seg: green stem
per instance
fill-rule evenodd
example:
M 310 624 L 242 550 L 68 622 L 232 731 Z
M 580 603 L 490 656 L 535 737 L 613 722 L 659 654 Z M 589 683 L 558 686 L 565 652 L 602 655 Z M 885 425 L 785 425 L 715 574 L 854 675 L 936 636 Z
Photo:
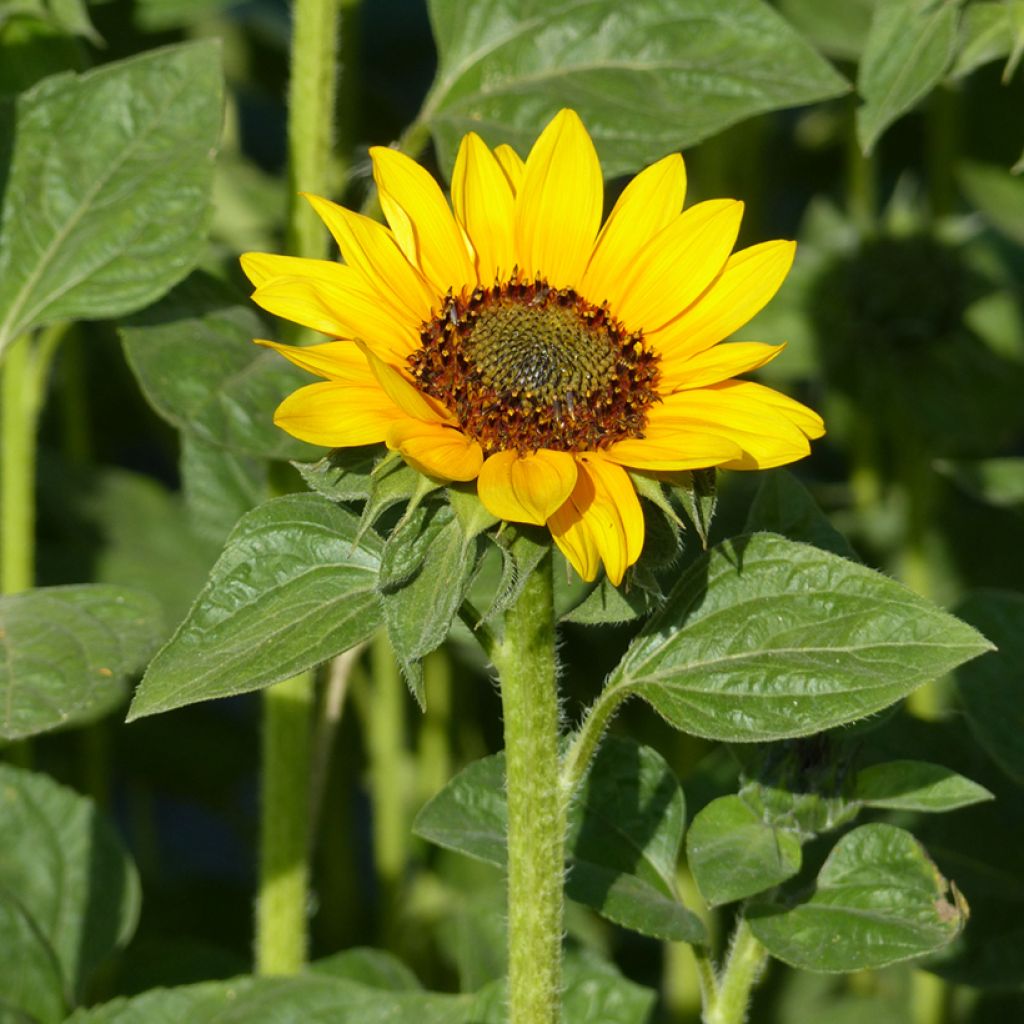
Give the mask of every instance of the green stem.
M 557 1024 L 560 1018 L 564 867 L 566 816 L 559 783 L 559 716 L 556 680 L 555 639 L 551 556 L 547 556 L 530 576 L 515 604 L 506 612 L 504 638 L 492 657 L 499 674 L 504 716 L 508 834 L 509 1024 Z
M 735 931 L 728 959 L 719 979 L 717 994 L 705 1007 L 704 1024 L 741 1024 L 747 1017 L 752 991 L 761 974 L 767 959 L 767 952 L 752 933 L 746 920 L 740 919 Z
M 876 167 L 874 157 L 863 155 L 857 136 L 854 109 L 851 105 L 847 135 L 846 180 L 847 211 L 863 235 L 870 233 L 875 225 L 877 202 L 877 190 Z
M 256 971 L 263 975 L 293 974 L 301 970 L 307 961 L 308 943 L 309 812 L 312 712 L 314 700 L 313 673 L 305 673 L 277 684 L 264 691 L 264 720 L 262 746 L 260 877 L 256 927 Z
M 0 371 L 2 375 L 2 425 L 2 454 L 0 462 L 0 589 L 5 595 L 30 589 L 34 581 L 34 537 L 36 436 L 38 397 L 33 386 L 36 353 L 33 336 L 26 334 L 10 344 Z
M 633 694 L 627 685 L 617 684 L 612 679 L 587 711 L 566 752 L 562 766 L 560 787 L 564 804 L 568 804 L 585 776 L 602 737 L 618 707 Z
M 374 862 L 382 894 L 384 938 L 389 942 L 396 937 L 393 929 L 401 883 L 408 859 L 408 822 L 405 779 L 407 763 L 405 720 L 407 691 L 385 632 L 381 630 L 371 642 L 372 683 L 362 704 L 367 751 L 372 808 Z
M 452 703 L 452 672 L 447 649 L 441 648 L 428 655 L 424 660 L 424 684 L 429 710 L 422 720 L 417 755 L 417 775 L 420 799 L 424 803 L 436 795 L 446 784 L 452 775 L 449 733 Z
M 325 258 L 328 253 L 328 236 L 312 208 L 297 193 L 302 192 L 322 194 L 328 191 L 331 161 L 336 90 L 339 0 L 295 0 L 293 11 L 288 131 L 290 200 L 286 237 L 289 254 L 308 258 Z

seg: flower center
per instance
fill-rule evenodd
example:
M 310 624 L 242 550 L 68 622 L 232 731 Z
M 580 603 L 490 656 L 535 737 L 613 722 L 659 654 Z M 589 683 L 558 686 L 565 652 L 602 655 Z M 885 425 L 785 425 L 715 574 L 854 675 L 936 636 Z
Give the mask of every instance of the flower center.
M 527 283 L 514 276 L 509 282 L 475 290 L 467 297 L 448 294 L 439 316 L 421 328 L 421 348 L 410 356 L 409 365 L 420 390 L 441 402 L 454 413 L 463 432 L 480 443 L 485 452 L 514 449 L 523 454 L 542 448 L 573 452 L 598 450 L 624 438 L 642 438 L 648 408 L 657 399 L 658 357 L 645 346 L 641 332 L 628 333 L 604 306 L 593 306 L 570 289 L 553 289 L 540 279 Z

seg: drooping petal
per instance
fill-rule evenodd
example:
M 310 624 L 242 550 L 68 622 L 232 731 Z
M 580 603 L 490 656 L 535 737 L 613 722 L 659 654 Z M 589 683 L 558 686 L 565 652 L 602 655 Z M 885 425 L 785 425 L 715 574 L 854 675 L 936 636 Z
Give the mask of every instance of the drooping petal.
M 652 414 L 643 439 L 628 439 L 615 443 L 601 453 L 608 461 L 631 468 L 658 471 L 690 470 L 717 466 L 742 457 L 743 451 L 738 443 L 722 433 L 716 433 L 709 428 L 694 428 L 692 424 L 683 426 L 672 420 L 656 421 Z
M 405 419 L 394 424 L 386 436 L 386 442 L 389 448 L 400 451 L 404 459 L 419 471 L 442 480 L 467 481 L 474 479 L 479 473 L 483 458 L 479 444 L 457 430 L 442 424 Z
M 695 304 L 655 334 L 648 332 L 648 339 L 654 348 L 668 358 L 685 357 L 705 350 L 735 332 L 761 310 L 775 294 L 790 270 L 795 252 L 795 242 L 775 240 L 743 249 L 729 257 L 721 274 Z
M 548 521 L 553 538 L 565 556 L 585 580 L 592 580 L 597 575 L 591 554 L 596 548 L 610 581 L 616 586 L 620 583 L 627 568 L 638 559 L 643 547 L 644 533 L 643 513 L 633 485 L 625 471 L 595 454 L 580 456 L 577 483 L 569 499 Z
M 525 162 L 513 148 L 506 144 L 499 144 L 494 151 L 494 155 L 505 174 L 513 193 L 517 194 L 521 187 L 525 171 Z
M 407 259 L 390 231 L 371 219 L 317 196 L 305 195 L 335 239 L 347 264 L 358 270 L 367 286 L 381 301 L 415 324 L 431 320 L 433 308 L 439 308 L 441 299 L 416 267 Z
M 331 447 L 344 447 L 378 443 L 384 440 L 389 429 L 403 414 L 376 385 L 364 387 L 332 381 L 325 381 L 305 386 L 285 398 L 274 413 L 274 422 L 291 435 L 310 443 Z
M 416 162 L 398 151 L 384 147 L 372 147 L 370 151 L 381 206 L 398 244 L 408 261 L 419 269 L 438 295 L 444 295 L 449 288 L 458 293 L 465 285 L 476 285 L 476 276 L 470 252 L 440 188 L 432 176 Z
M 484 462 L 478 477 L 478 494 L 483 505 L 494 515 L 503 520 L 544 525 L 549 517 L 567 500 L 576 482 L 578 464 L 570 453 L 542 449 L 522 456 L 514 451 L 501 451 L 491 455 Z
M 646 168 L 625 187 L 599 234 L 591 259 L 578 290 L 591 301 L 598 304 L 607 299 L 614 309 L 622 298 L 621 287 L 641 248 L 680 214 L 686 194 L 686 170 L 681 154 L 674 153 Z
M 718 344 L 688 359 L 664 357 L 660 365 L 659 391 L 664 394 L 681 390 L 708 386 L 754 370 L 770 362 L 785 348 L 785 344 L 775 345 L 753 342 L 735 342 Z
M 599 161 L 592 142 L 577 114 L 567 109 L 557 114 L 540 135 L 527 160 L 522 184 L 516 196 L 515 211 L 516 244 L 519 268 L 528 280 L 539 274 L 556 288 L 578 286 L 591 255 L 602 215 L 603 183 Z
M 308 277 L 275 277 L 258 287 L 252 297 L 257 304 L 269 312 L 324 334 L 341 338 L 362 337 L 375 352 L 403 361 L 419 344 L 418 333 L 411 320 L 398 314 L 393 308 L 382 304 L 378 296 L 368 290 L 357 273 L 351 267 L 337 267 L 345 273 L 340 283 Z
M 338 341 L 306 346 L 286 345 L 263 339 L 254 339 L 255 344 L 274 350 L 302 369 L 326 379 L 366 387 L 378 387 L 377 382 L 362 351 L 352 341 Z
M 630 331 L 642 329 L 648 336 L 681 313 L 701 294 L 721 271 L 735 242 L 742 216 L 743 204 L 734 200 L 709 200 L 689 208 L 667 226 L 638 253 L 621 287 L 621 298 L 612 310 Z
M 508 280 L 516 263 L 514 236 L 514 194 L 505 173 L 495 156 L 475 133 L 469 133 L 463 139 L 455 163 L 451 186 L 452 201 L 456 216 L 469 238 L 476 255 L 476 268 L 480 284 L 489 285 L 496 279 Z
M 439 403 L 422 392 L 397 369 L 376 356 L 365 344 L 357 340 L 356 344 L 360 347 L 381 389 L 411 418 L 424 421 L 447 422 L 452 420 L 451 414 Z

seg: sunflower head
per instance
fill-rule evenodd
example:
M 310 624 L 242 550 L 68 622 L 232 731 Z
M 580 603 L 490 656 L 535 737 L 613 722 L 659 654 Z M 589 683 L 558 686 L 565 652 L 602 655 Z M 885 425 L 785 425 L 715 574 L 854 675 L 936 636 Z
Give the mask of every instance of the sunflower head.
M 474 481 L 482 504 L 498 519 L 547 526 L 560 550 L 585 580 L 594 580 L 602 564 L 616 586 L 643 548 L 644 522 L 634 475 L 716 467 L 751 469 L 782 465 L 804 456 L 824 425 L 814 412 L 773 390 L 733 378 L 773 359 L 783 346 L 755 342 L 719 343 L 750 319 L 775 293 L 792 263 L 794 243 L 776 240 L 732 253 L 743 209 L 739 201 L 711 200 L 683 210 L 686 180 L 682 158 L 675 153 L 641 172 L 624 190 L 602 226 L 603 180 L 594 146 L 575 112 L 563 109 L 545 128 L 525 161 L 506 145 L 492 150 L 474 133 L 464 137 L 454 168 L 450 204 L 433 178 L 413 161 L 391 149 L 371 149 L 375 180 L 388 227 L 316 196 L 308 197 L 339 245 L 344 263 L 252 253 L 241 258 L 261 307 L 335 339 L 301 348 L 260 341 L 322 379 L 288 396 L 278 409 L 274 421 L 298 438 L 336 448 L 383 442 L 419 471 L 441 482 Z

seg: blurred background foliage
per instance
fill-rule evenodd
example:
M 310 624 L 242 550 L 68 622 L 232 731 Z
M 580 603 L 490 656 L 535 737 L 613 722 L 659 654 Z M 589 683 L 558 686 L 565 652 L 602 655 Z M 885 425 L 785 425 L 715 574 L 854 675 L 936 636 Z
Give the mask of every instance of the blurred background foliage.
M 862 758 L 913 756 L 946 764 L 988 787 L 998 800 L 950 815 L 878 814 L 913 828 L 969 897 L 974 915 L 962 940 L 922 971 L 904 966 L 846 976 L 813 975 L 774 964 L 752 1010 L 758 1023 L 1024 1020 L 1024 696 L 1024 178 L 1018 177 L 1024 142 L 1024 6 L 1015 0 L 966 3 L 781 0 L 774 6 L 818 62 L 805 61 L 804 100 L 739 102 L 740 92 L 701 105 L 699 76 L 664 82 L 635 146 L 600 115 L 608 101 L 569 73 L 553 75 L 540 93 L 480 112 L 462 94 L 475 88 L 440 62 L 426 6 L 416 0 L 341 0 L 341 77 L 331 197 L 357 207 L 372 201 L 367 146 L 406 138 L 441 177 L 450 168 L 454 140 L 485 115 L 491 139 L 525 147 L 553 109 L 578 105 L 613 173 L 608 198 L 645 162 L 681 146 L 689 166 L 690 200 L 733 195 L 747 202 L 741 244 L 788 236 L 800 241 L 795 269 L 776 299 L 741 336 L 790 346 L 762 377 L 824 413 L 829 433 L 796 472 L 858 556 L 974 622 L 1002 648 L 998 665 L 986 658 L 919 694 L 906 707 L 832 737 Z M 283 251 L 289 15 L 285 0 L 1 0 L 0 5 L 0 124 L 16 94 L 61 71 L 79 72 L 184 40 L 219 39 L 226 81 L 224 134 L 214 169 L 212 219 L 199 270 L 153 310 L 122 320 L 79 320 L 60 346 L 42 410 L 38 475 L 38 583 L 95 582 L 138 586 L 159 598 L 164 636 L 182 619 L 236 518 L 271 494 L 303 486 L 285 459 L 313 459 L 315 451 L 274 432 L 268 412 L 298 377 L 267 355 L 257 373 L 265 423 L 241 419 L 216 396 L 249 385 L 257 357 L 237 341 L 272 331 L 252 309 L 189 333 L 187 318 L 247 302 L 236 256 L 243 250 Z M 428 715 L 421 715 L 379 643 L 362 658 L 343 706 L 325 709 L 334 736 L 324 768 L 311 915 L 314 956 L 370 945 L 395 954 L 429 989 L 475 991 L 504 973 L 503 888 L 499 871 L 432 848 L 411 833 L 414 814 L 461 766 L 500 747 L 500 703 L 475 644 L 458 633 L 425 663 Z M 36 738 L 33 766 L 96 799 L 122 830 L 139 869 L 144 897 L 135 939 L 90 982 L 87 1001 L 249 971 L 257 804 L 258 713 L 254 697 L 239 697 L 121 726 L 123 704 L 93 724 Z M 569 915 L 569 944 L 581 956 L 610 956 L 625 976 L 657 993 L 655 1022 L 694 1021 L 700 1003 L 687 949 L 617 929 L 577 906 Z M 688 817 L 760 770 L 750 753 L 676 734 L 642 706 L 628 706 L 613 727 L 661 750 L 684 785 Z M 618 659 L 635 626 L 565 624 L 561 628 L 565 715 L 574 718 Z M 760 475 L 722 475 L 713 538 L 774 521 L 748 520 Z M 436 3 L 435 20 L 451 55 L 484 9 L 515 18 L 515 6 Z M 585 57 L 604 7 L 582 5 L 571 42 Z M 415 983 L 382 954 L 373 962 L 394 988 Z M 637 23 L 689 5 L 680 0 L 626 13 Z M 715 935 L 727 933 L 728 913 L 708 918 Z M 499 77 L 530 55 L 503 56 Z M 685 88 L 697 90 L 692 105 L 671 106 Z M 701 548 L 687 533 L 682 565 Z M 722 49 L 706 60 L 749 62 Z M 701 904 L 684 870 L 680 885 Z

